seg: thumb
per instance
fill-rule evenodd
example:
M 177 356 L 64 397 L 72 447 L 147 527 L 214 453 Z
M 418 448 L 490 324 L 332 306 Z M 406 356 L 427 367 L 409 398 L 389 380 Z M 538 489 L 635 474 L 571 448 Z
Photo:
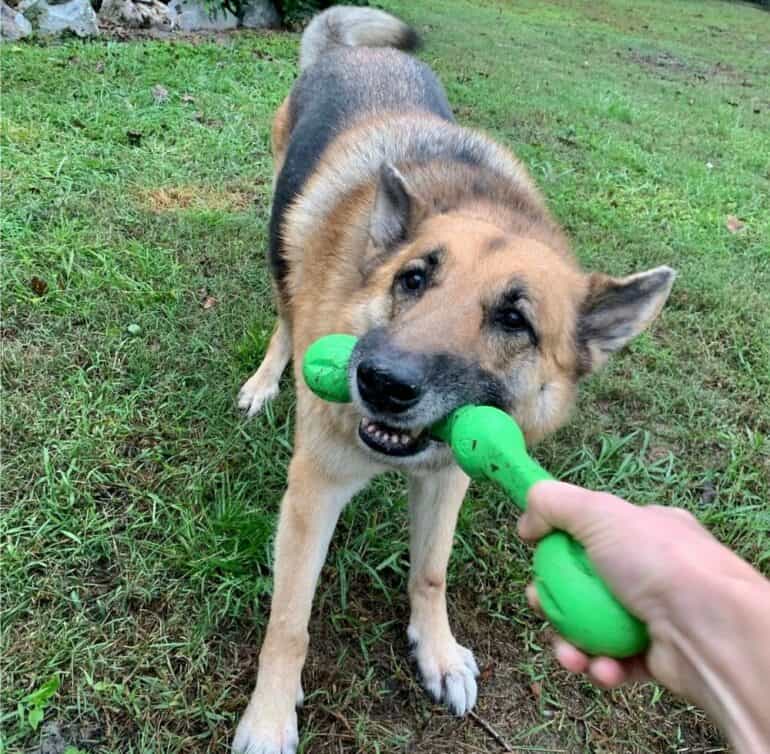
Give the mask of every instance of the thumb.
M 611 509 L 617 512 L 617 506 L 625 502 L 609 494 L 592 491 L 573 485 L 549 480 L 536 483 L 528 492 L 526 512 L 519 519 L 518 530 L 521 537 L 526 540 L 538 540 L 554 529 L 564 530 L 580 541 L 586 532 L 591 529 L 593 523 L 606 517 Z

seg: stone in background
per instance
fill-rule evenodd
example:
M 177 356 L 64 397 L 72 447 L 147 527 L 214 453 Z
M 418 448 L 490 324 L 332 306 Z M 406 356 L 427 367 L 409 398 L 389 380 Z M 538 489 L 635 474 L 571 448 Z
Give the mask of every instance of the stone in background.
M 18 40 L 33 32 L 43 35 L 71 32 L 81 37 L 95 36 L 100 33 L 98 19 L 109 25 L 138 29 L 153 29 L 163 31 L 221 31 L 239 28 L 276 28 L 280 26 L 280 18 L 272 0 L 249 0 L 240 18 L 221 7 L 212 12 L 203 0 L 171 0 L 167 6 L 162 0 L 103 0 L 98 18 L 89 0 L 23 0 L 17 9 L 13 9 L 0 0 L 1 19 L 0 40 Z
M 18 11 L 22 13 L 31 24 L 35 32 L 42 35 L 57 34 L 67 31 L 71 32 L 81 37 L 96 36 L 99 32 L 96 13 L 93 9 L 89 0 L 68 0 L 62 3 L 46 0 L 23 0 L 18 7 Z
M 5 41 L 15 41 L 24 37 L 32 33 L 32 26 L 28 20 L 18 11 L 10 7 L 0 0 L 0 42 Z
M 106 21 L 121 26 L 130 28 L 170 30 L 172 24 L 167 5 L 159 0 L 103 0 L 98 16 L 100 21 Z
M 216 13 L 211 13 L 205 5 L 202 0 L 171 0 L 168 6 L 168 10 L 172 28 L 176 30 L 186 31 L 207 30 L 218 31 L 238 28 L 238 20 L 236 16 L 222 8 L 218 8 Z
M 247 28 L 279 28 L 281 24 L 279 16 L 273 3 L 268 0 L 251 0 L 246 9 L 241 22 L 242 27 Z
M 280 20 L 273 3 L 268 0 L 251 0 L 246 7 L 241 21 L 232 13 L 222 8 L 218 8 L 216 13 L 211 13 L 202 0 L 171 0 L 168 7 L 173 29 L 185 31 L 209 30 L 218 31 L 232 29 L 240 27 L 251 28 L 274 28 L 280 26 Z

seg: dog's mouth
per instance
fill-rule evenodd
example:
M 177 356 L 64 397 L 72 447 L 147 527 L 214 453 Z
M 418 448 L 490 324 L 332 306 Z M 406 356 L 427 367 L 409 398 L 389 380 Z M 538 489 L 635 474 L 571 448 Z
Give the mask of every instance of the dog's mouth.
M 403 457 L 416 455 L 425 449 L 431 442 L 429 434 L 427 429 L 409 429 L 392 427 L 381 422 L 364 417 L 360 422 L 358 432 L 360 437 L 367 447 L 381 454 L 396 457 Z

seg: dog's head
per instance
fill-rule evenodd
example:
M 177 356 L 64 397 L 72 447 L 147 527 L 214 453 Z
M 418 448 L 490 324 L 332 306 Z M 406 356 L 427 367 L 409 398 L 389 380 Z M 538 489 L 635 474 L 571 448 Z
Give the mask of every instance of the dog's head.
M 362 335 L 352 357 L 350 376 L 353 399 L 363 417 L 358 430 L 361 444 L 381 459 L 400 466 L 431 466 L 447 462 L 448 451 L 429 437 L 425 429 L 462 404 L 495 405 L 514 416 L 530 443 L 559 428 L 573 406 L 578 379 L 596 369 L 653 321 L 668 297 L 675 273 L 665 266 L 620 279 L 582 272 L 569 253 L 527 236 L 505 232 L 482 213 L 454 211 L 426 216 L 406 234 L 407 223 L 414 221 L 415 201 L 397 170 L 385 166 L 370 223 L 370 245 L 364 263 L 365 284 L 357 309 L 355 328 Z

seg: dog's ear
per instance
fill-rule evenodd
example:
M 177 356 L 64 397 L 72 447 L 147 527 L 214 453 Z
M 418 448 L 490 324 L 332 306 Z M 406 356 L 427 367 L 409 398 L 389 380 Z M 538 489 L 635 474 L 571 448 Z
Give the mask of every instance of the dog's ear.
M 386 162 L 381 166 L 374 204 L 370 218 L 369 236 L 376 255 L 379 256 L 406 240 L 411 227 L 415 224 L 421 203 L 411 190 L 406 180 L 393 164 Z
M 623 278 L 614 278 L 596 272 L 589 277 L 589 287 L 581 312 L 577 329 L 578 344 L 581 354 L 582 372 L 586 373 L 599 368 L 606 362 L 610 355 L 623 347 L 626 343 L 646 329 L 657 316 L 668 298 L 676 273 L 666 265 Z

